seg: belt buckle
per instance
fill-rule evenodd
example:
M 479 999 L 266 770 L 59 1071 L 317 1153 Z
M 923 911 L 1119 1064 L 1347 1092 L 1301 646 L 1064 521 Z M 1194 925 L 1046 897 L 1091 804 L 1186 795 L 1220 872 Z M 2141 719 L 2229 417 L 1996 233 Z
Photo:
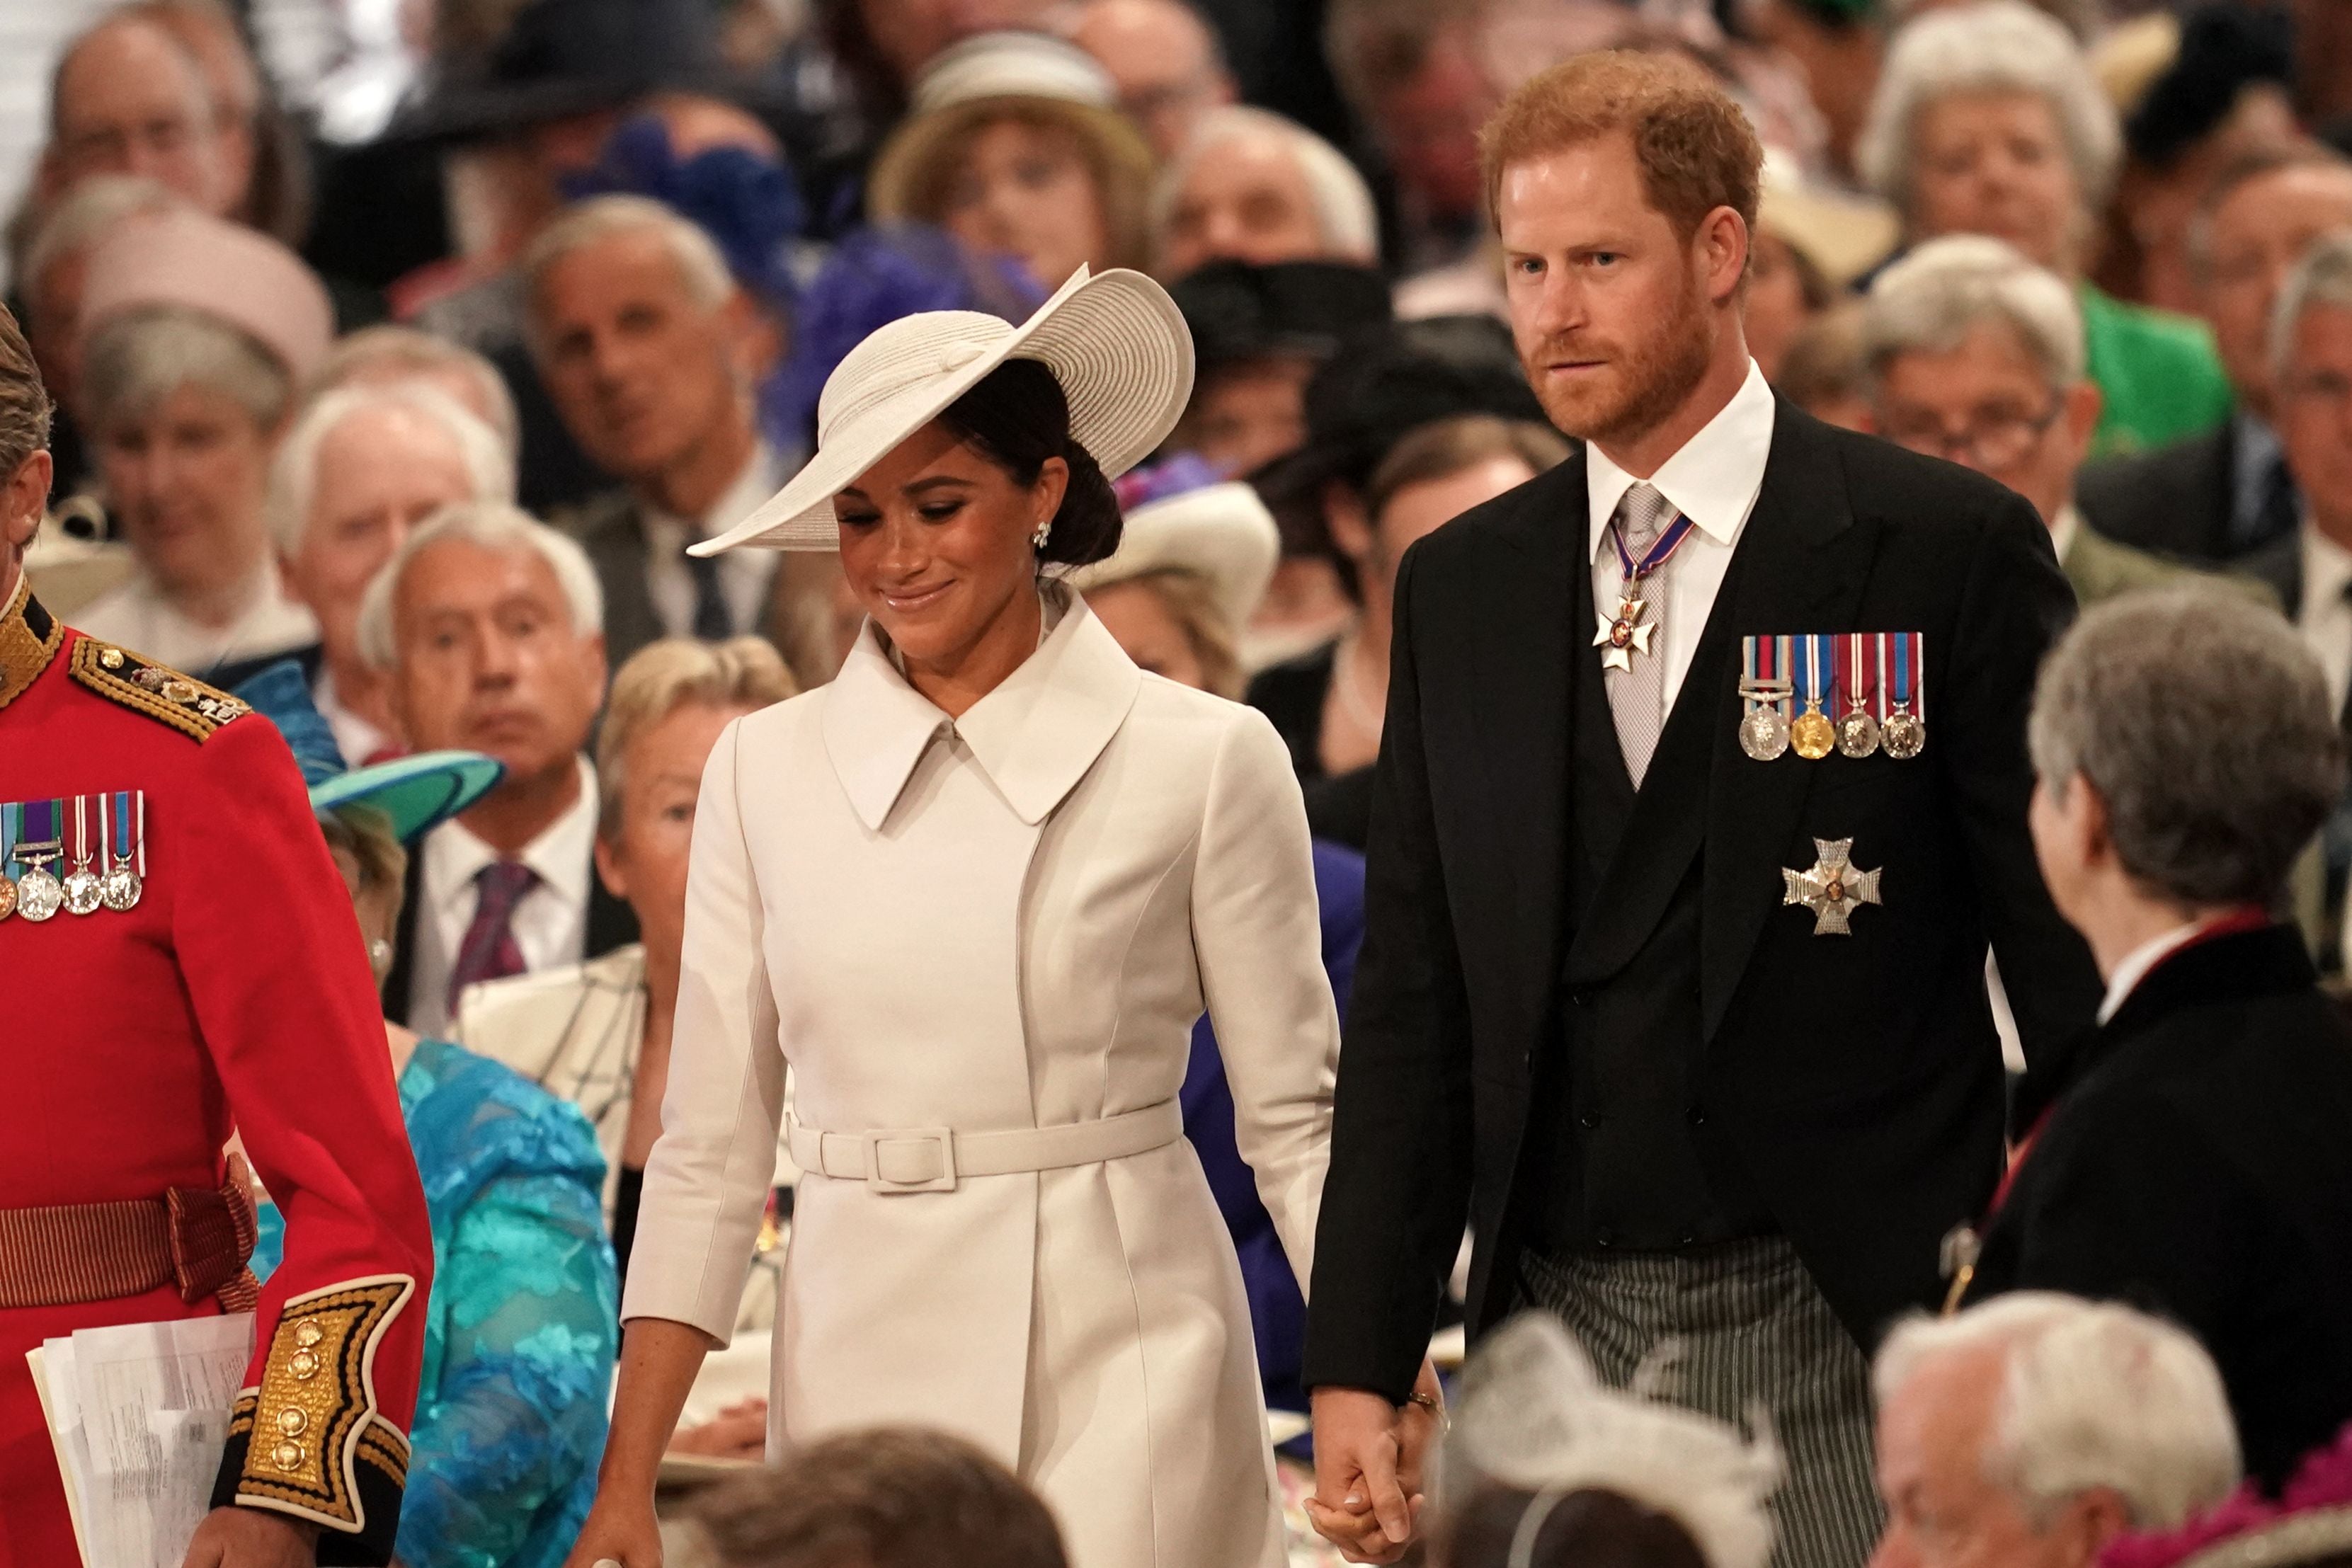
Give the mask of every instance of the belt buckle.
M 871 1132 L 861 1134 L 866 1184 L 873 1190 L 885 1195 L 954 1191 L 958 1186 L 953 1131 L 943 1126 Z M 936 1150 L 936 1170 L 928 1176 L 896 1177 L 884 1174 L 883 1149 L 891 1145 L 897 1165 L 905 1159 L 910 1146 L 929 1145 Z

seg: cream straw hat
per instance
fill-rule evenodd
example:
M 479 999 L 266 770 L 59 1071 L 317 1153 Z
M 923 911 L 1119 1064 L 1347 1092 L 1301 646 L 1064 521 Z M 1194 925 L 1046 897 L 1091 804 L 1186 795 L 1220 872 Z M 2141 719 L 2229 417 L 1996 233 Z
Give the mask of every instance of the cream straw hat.
M 981 311 L 942 311 L 914 314 L 881 328 L 851 350 L 824 383 L 818 408 L 818 450 L 783 488 L 735 528 L 689 548 L 698 557 L 748 545 L 786 549 L 834 549 L 839 545 L 832 497 L 1006 361 L 1017 358 L 1040 361 L 1054 374 L 1069 404 L 1071 434 L 1095 459 L 1107 477 L 1115 477 L 1152 454 L 1187 406 L 1193 378 L 1193 346 L 1181 314 L 1165 289 L 1140 273 L 1119 268 L 1093 276 L 1082 266 L 1028 320 L 1017 327 Z
M 1276 521 L 1254 488 L 1244 482 L 1212 484 L 1133 507 L 1127 512 L 1118 547 L 1110 558 L 1073 570 L 1068 580 L 1081 593 L 1159 572 L 1188 572 L 1205 582 L 1229 638 L 1242 638 L 1271 581 L 1278 561 L 1280 540 Z

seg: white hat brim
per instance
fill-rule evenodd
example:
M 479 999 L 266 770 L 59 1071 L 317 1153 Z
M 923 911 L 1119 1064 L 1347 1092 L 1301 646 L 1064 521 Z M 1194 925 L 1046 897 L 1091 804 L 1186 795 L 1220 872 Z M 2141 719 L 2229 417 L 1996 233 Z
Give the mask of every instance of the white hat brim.
M 1054 374 L 1068 403 L 1072 436 L 1094 457 L 1107 477 L 1116 477 L 1150 455 L 1173 428 L 1191 397 L 1194 369 L 1191 337 L 1176 304 L 1160 286 L 1139 272 L 1118 268 L 1093 276 L 1082 266 L 1030 319 L 992 345 L 941 341 L 937 371 L 867 404 L 847 396 L 850 412 L 821 438 L 820 449 L 775 495 L 733 529 L 689 548 L 698 557 L 747 546 L 787 549 L 835 549 L 839 543 L 833 497 L 1008 359 L 1037 360 Z
M 1231 636 L 1244 635 L 1270 584 L 1279 559 L 1280 535 L 1275 518 L 1251 485 L 1230 482 L 1202 487 L 1135 508 L 1125 519 L 1118 549 L 1108 559 L 1071 571 L 1067 580 L 1083 593 L 1160 572 L 1187 572 L 1204 580 Z

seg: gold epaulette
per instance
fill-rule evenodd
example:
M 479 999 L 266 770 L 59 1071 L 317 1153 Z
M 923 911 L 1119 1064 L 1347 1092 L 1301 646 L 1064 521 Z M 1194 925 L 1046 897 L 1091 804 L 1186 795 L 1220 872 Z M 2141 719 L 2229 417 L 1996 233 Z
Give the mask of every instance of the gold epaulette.
M 228 694 L 111 644 L 84 637 L 72 650 L 69 667 L 74 679 L 98 695 L 168 725 L 202 742 L 221 727 L 253 711 L 246 703 Z

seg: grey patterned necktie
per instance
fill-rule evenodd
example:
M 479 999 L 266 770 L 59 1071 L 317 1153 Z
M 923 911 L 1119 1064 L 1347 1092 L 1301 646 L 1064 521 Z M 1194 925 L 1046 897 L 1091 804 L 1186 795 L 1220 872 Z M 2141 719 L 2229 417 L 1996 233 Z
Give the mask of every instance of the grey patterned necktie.
M 1672 559 L 1642 580 L 1636 595 L 1646 603 L 1643 622 L 1654 629 L 1647 653 L 1635 653 L 1628 669 L 1606 669 L 1604 680 L 1625 765 L 1635 789 L 1639 789 L 1659 741 L 1665 717 L 1664 624 L 1665 608 L 1664 578 Z M 1612 518 L 1628 555 L 1638 562 L 1676 515 L 1664 496 L 1648 483 L 1636 482 L 1622 497 Z

